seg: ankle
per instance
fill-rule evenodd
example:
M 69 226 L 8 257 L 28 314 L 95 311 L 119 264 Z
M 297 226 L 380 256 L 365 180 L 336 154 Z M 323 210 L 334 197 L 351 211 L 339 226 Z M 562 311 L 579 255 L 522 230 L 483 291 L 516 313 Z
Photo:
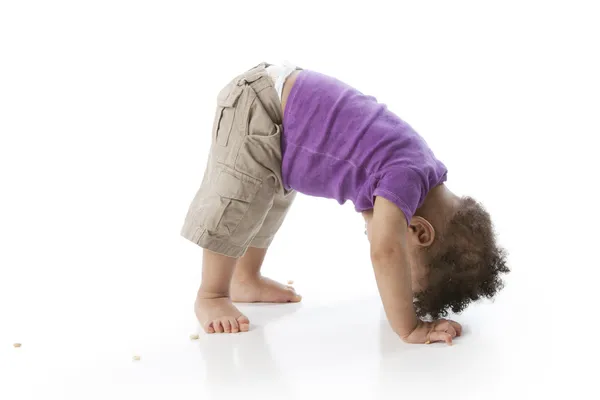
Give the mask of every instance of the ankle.
M 230 298 L 229 291 L 218 291 L 210 290 L 210 288 L 204 288 L 201 286 L 197 294 L 197 299 L 210 299 L 225 298 Z
M 260 280 L 261 276 L 260 272 L 256 272 L 254 271 L 250 272 L 244 271 L 236 271 L 233 276 L 232 279 L 232 283 L 251 283 L 256 282 Z

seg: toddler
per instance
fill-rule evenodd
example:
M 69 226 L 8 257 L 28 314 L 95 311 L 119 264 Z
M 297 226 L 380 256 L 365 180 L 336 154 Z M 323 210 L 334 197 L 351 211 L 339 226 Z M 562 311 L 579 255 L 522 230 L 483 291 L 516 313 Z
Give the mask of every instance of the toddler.
M 279 66 L 262 63 L 232 80 L 218 95 L 209 159 L 202 183 L 189 208 L 181 234 L 204 249 L 202 279 L 195 305 L 196 316 L 206 333 L 235 333 L 249 331 L 249 319 L 234 306 L 233 302 L 297 302 L 302 299 L 293 289 L 262 276 L 260 270 L 268 248 L 297 193 L 335 199 L 341 204 L 349 199 L 365 219 L 375 277 L 386 315 L 393 330 L 407 343 L 451 342 L 462 333 L 460 323 L 443 319 L 450 311 L 459 313 L 473 300 L 493 297 L 502 286 L 500 274 L 509 272 L 504 250 L 497 246 L 489 214 L 473 198 L 457 196 L 446 187 L 447 169 L 435 156 L 426 143 L 411 127 L 375 99 L 334 78 L 287 64 Z

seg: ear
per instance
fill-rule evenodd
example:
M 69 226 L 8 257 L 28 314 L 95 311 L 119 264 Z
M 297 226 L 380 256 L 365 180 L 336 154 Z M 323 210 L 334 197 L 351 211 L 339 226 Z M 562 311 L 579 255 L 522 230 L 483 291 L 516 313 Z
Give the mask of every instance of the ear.
M 410 239 L 415 245 L 425 247 L 429 247 L 433 242 L 435 238 L 435 229 L 429 221 L 422 217 L 418 216 L 414 216 L 411 220 L 409 227 L 409 233 Z

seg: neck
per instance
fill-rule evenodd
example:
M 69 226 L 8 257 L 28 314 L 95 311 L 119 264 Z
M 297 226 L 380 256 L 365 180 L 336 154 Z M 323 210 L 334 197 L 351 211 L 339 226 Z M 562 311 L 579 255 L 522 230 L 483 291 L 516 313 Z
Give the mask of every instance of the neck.
M 443 226 L 449 217 L 453 215 L 459 204 L 460 198 L 452 192 L 443 184 L 441 184 L 430 190 L 425 199 L 421 207 L 416 211 L 416 215 L 420 216 L 426 219 L 435 227 L 439 227 Z

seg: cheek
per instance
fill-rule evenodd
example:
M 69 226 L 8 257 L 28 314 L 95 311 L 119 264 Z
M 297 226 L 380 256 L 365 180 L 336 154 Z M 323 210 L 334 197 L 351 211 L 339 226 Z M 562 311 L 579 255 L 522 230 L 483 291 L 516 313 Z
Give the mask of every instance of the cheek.
M 412 279 L 412 288 L 413 292 L 420 292 L 424 290 L 425 288 L 425 286 L 422 279 L 416 278 L 418 277 L 413 276 Z
M 426 289 L 427 283 L 427 268 L 422 250 L 419 246 L 414 246 L 409 242 L 408 248 L 410 260 L 411 270 L 411 281 L 413 292 L 421 291 Z
M 418 292 L 426 289 L 427 285 L 427 280 L 426 267 L 423 266 L 415 262 L 412 264 L 411 273 L 411 278 L 413 291 Z

